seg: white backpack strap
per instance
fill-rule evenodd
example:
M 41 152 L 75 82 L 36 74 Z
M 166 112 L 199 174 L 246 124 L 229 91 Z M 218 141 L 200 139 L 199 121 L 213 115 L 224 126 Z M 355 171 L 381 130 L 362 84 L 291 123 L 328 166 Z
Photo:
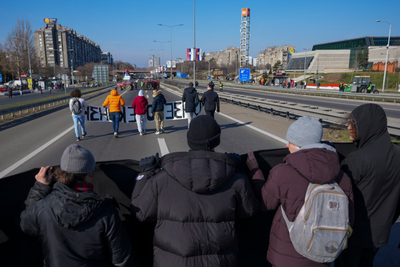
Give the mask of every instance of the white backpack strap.
M 290 232 L 291 227 L 293 226 L 294 222 L 290 222 L 283 208 L 283 207 L 282 203 L 281 205 L 280 208 L 281 206 L 282 215 L 286 223 L 288 229 Z

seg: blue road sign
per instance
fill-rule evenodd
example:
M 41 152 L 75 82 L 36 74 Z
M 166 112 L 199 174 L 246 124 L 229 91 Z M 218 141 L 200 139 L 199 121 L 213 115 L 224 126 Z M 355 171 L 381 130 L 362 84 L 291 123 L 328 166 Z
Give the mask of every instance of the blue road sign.
M 2 74 L 0 74 L 0 82 L 2 82 Z
M 240 69 L 239 74 L 239 81 L 249 82 L 250 80 L 250 69 L 246 68 L 247 69 Z

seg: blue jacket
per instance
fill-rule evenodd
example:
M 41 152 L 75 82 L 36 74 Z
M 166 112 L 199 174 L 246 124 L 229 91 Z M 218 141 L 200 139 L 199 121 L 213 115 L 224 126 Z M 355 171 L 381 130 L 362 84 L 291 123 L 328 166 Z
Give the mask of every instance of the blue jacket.
M 164 105 L 166 104 L 166 100 L 161 91 L 162 90 L 158 90 L 153 96 L 153 100 L 151 109 L 151 113 L 154 113 L 156 111 L 163 111 L 164 109 Z

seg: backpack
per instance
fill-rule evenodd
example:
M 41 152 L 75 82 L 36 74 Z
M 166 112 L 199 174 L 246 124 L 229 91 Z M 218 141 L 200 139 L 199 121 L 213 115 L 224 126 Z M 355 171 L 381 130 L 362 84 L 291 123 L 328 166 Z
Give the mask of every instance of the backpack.
M 296 251 L 304 257 L 316 262 L 324 263 L 333 262 L 347 246 L 347 240 L 352 231 L 349 225 L 349 201 L 347 196 L 336 182 L 328 184 L 322 184 L 322 185 L 310 183 L 305 196 L 305 201 L 294 221 L 290 223 L 281 205 L 282 214 L 288 228 L 291 241 Z
M 72 108 L 71 110 L 74 115 L 80 115 L 82 110 L 82 106 L 81 103 L 78 98 L 74 98 L 72 102 Z

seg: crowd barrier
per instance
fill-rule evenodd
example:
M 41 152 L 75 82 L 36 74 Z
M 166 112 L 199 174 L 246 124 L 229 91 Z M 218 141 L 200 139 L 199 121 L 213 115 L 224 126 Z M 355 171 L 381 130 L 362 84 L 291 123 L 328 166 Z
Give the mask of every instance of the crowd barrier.
M 39 167 L 28 171 L 0 179 L 0 258 L 1 266 L 26 266 L 35 267 L 43 266 L 43 260 L 39 238 L 29 236 L 21 232 L 19 228 L 19 217 L 24 206 L 24 202 L 35 181 L 35 174 L 39 171 Z M 129 235 L 133 246 L 134 253 L 140 266 L 152 266 L 152 258 L 153 248 L 152 243 L 153 231 L 155 224 L 139 222 L 130 212 L 130 198 L 136 182 L 135 178 L 141 170 L 137 160 L 126 160 L 97 162 L 93 182 L 95 192 L 102 196 L 111 196 L 115 198 L 121 220 Z M 266 259 L 270 229 L 275 211 L 259 212 L 253 217 L 237 220 L 237 230 L 239 242 L 238 266 L 271 266 Z M 288 149 L 284 149 L 264 150 L 255 152 L 256 157 L 266 178 L 270 169 L 281 162 L 288 153 Z M 332 143 L 342 159 L 356 148 L 350 143 Z M 242 155 L 242 162 L 240 167 L 244 173 L 248 171 L 245 163 L 246 155 Z

